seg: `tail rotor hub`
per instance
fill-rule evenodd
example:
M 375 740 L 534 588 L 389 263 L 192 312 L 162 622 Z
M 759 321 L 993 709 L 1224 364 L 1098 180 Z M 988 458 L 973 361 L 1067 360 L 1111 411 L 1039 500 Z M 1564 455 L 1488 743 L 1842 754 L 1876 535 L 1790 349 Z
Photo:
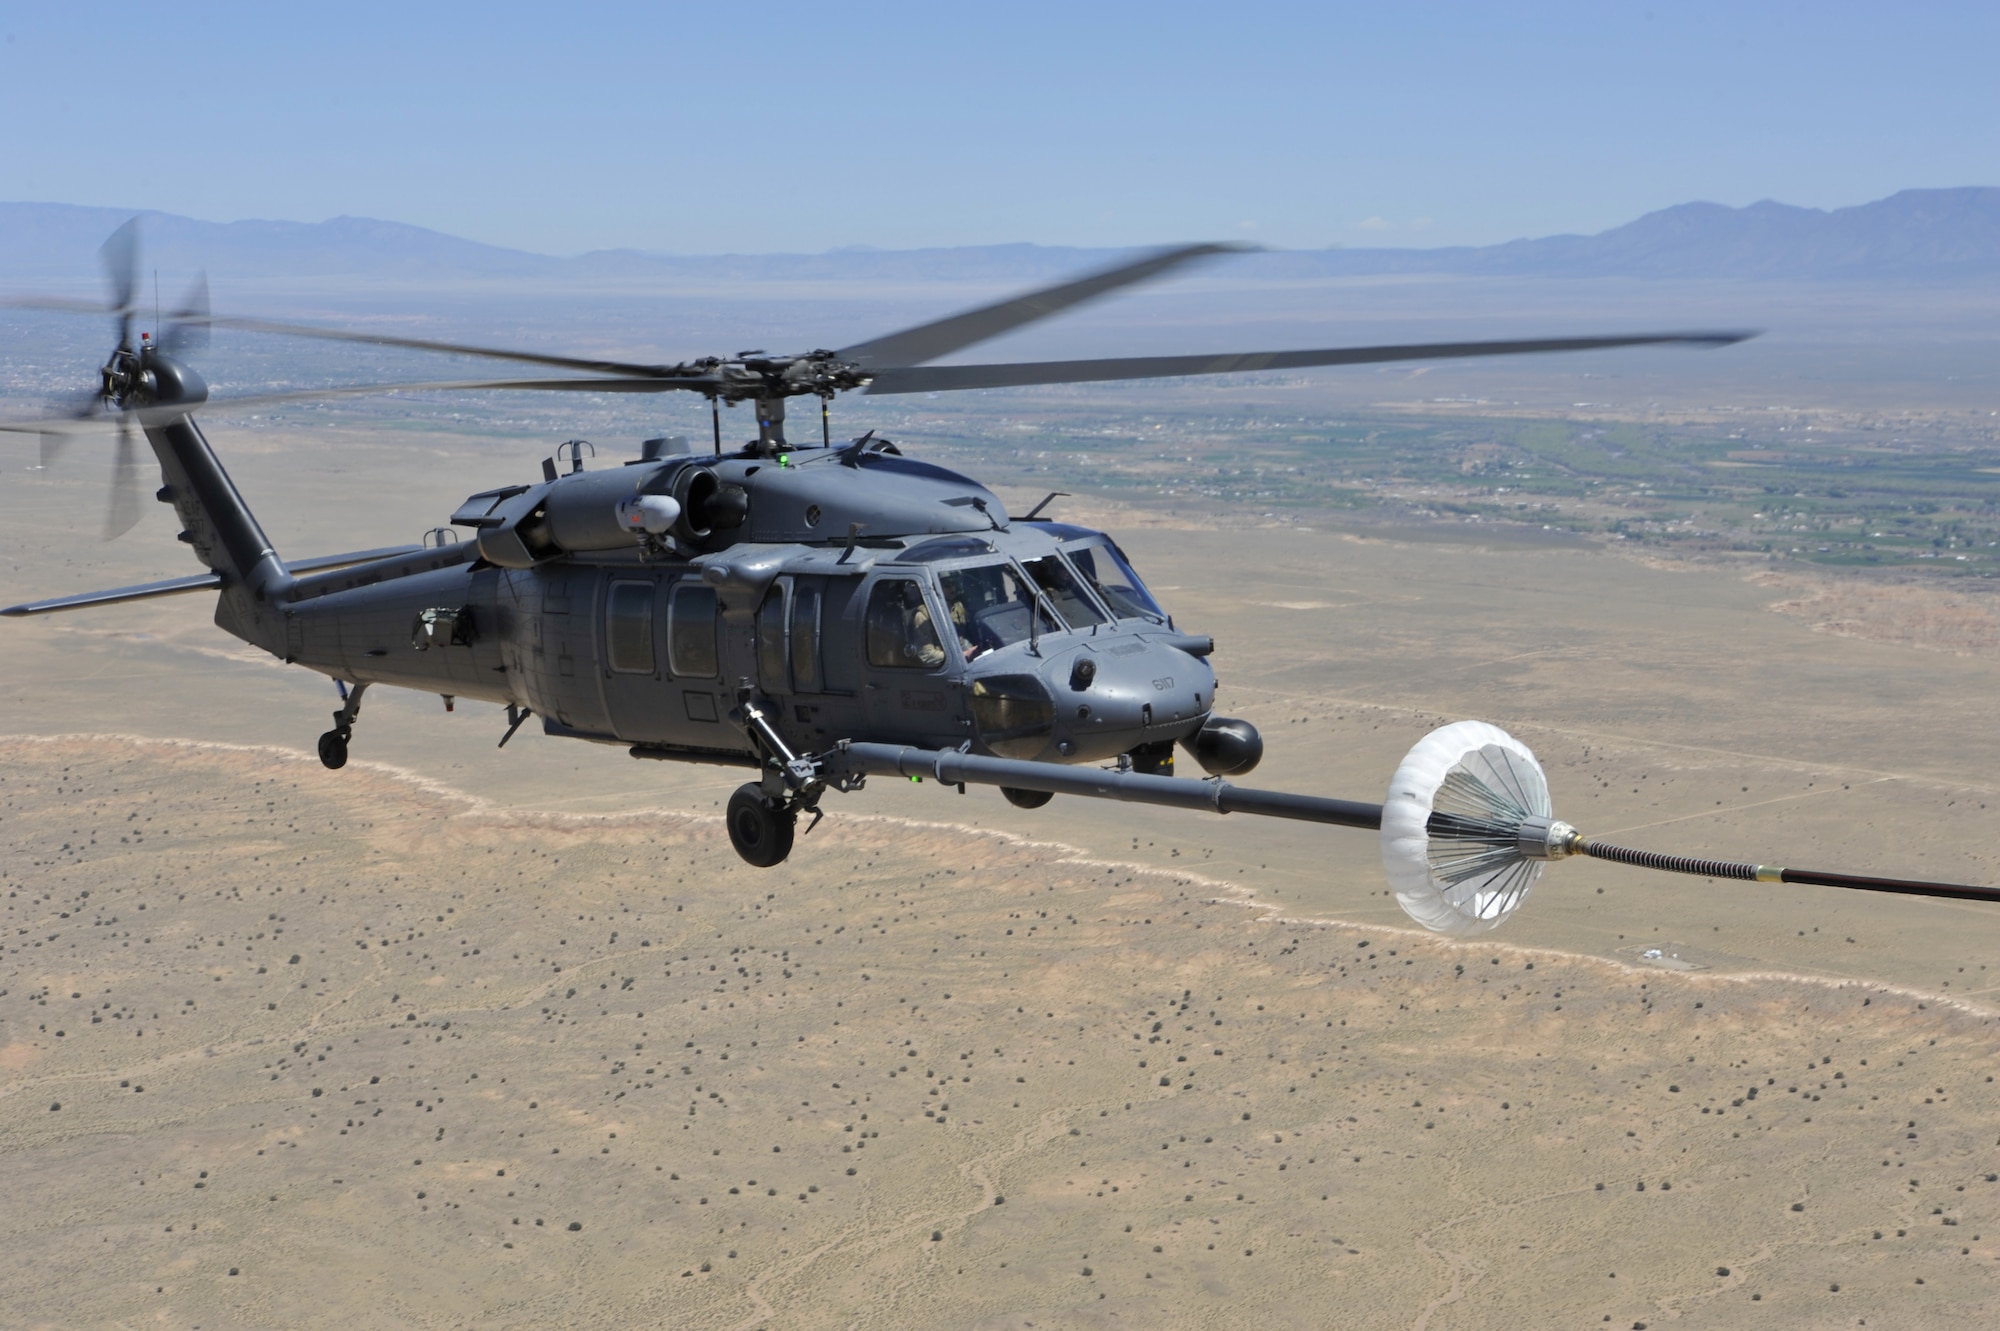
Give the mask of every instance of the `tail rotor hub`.
M 98 404 L 100 409 L 126 409 L 144 405 L 151 397 L 155 379 L 150 366 L 152 351 L 151 342 L 145 342 L 136 350 L 122 344 L 115 350 L 100 371 L 100 390 Z

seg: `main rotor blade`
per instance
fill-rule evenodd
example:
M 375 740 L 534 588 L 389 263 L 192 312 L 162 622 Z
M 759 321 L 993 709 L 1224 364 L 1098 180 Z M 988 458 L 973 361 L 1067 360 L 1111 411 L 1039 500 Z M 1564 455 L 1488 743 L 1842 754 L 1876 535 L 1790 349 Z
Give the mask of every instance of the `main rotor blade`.
M 134 432 L 128 422 L 121 420 L 119 424 L 110 499 L 104 535 L 106 540 L 115 539 L 138 523 L 142 512 L 141 493 L 143 483 Z
M 133 303 L 138 277 L 137 271 L 140 236 L 140 219 L 135 216 L 115 230 L 100 249 L 100 259 L 105 271 L 111 295 L 111 308 L 114 313 L 129 311 Z
M 1084 302 L 1210 256 L 1246 250 L 1249 246 L 1230 244 L 1199 244 L 1154 252 L 1141 259 L 1109 268 L 1091 275 L 847 347 L 836 353 L 841 359 L 867 366 L 900 367 L 919 365 L 1056 314 Z
M 637 364 L 615 361 L 554 355 L 365 332 L 334 329 L 271 320 L 205 315 L 201 319 L 189 318 L 187 323 L 278 335 L 403 348 L 634 377 L 669 376 L 681 367 Z
M 1670 344 L 1716 347 L 1743 341 L 1755 333 L 1731 331 L 1397 345 L 1319 350 L 1148 357 L 984 365 L 893 368 L 879 372 L 865 392 L 871 394 L 890 394 L 1208 375 L 1329 366 L 1576 351 Z
M 97 315 L 116 314 L 118 310 L 101 302 L 59 297 L 24 296 L 0 299 L 0 307 L 6 308 L 69 312 Z
M 253 407 L 405 393 L 473 391 L 543 391 L 645 393 L 690 391 L 714 394 L 725 388 L 721 381 L 709 376 L 691 376 L 681 379 L 641 378 L 532 378 L 513 380 L 475 380 L 431 381 L 338 386 L 213 398 L 195 409 L 216 413 Z M 113 425 L 113 417 L 99 415 L 86 418 L 60 416 L 29 420 L 0 420 L 0 433 L 42 434 L 46 456 L 52 456 L 71 436 L 103 430 Z M 171 409 L 137 408 L 142 420 L 151 412 L 168 413 Z
M 587 378 L 571 379 L 550 377 L 509 380 L 432 381 L 332 387 L 209 399 L 203 409 L 212 412 L 262 406 L 410 392 L 500 391 L 540 391 L 654 393 L 680 390 L 715 393 L 724 386 L 712 377 L 689 377 L 684 379 L 642 378 Z M 0 424 L 0 431 L 25 428 Z
M 169 316 L 185 337 L 193 337 L 198 329 L 224 328 L 277 335 L 404 348 L 635 377 L 670 377 L 683 367 L 642 364 L 556 355 L 320 327 L 272 320 L 214 315 L 209 311 L 206 276 L 202 275 L 181 308 Z M 0 299 L 0 307 L 91 314 L 120 314 L 119 306 L 62 297 L 23 296 Z M 206 345 L 183 341 L 182 346 Z
M 46 436 L 57 436 L 65 439 L 74 435 L 94 432 L 109 428 L 111 421 L 109 417 L 99 416 L 84 417 L 72 416 L 55 416 L 31 420 L 0 421 L 0 433 L 38 434 Z

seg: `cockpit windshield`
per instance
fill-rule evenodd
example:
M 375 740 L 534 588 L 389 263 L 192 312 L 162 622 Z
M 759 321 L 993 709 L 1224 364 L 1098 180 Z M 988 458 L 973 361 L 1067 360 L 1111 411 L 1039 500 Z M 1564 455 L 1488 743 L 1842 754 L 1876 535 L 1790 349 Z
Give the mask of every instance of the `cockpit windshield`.
M 1046 596 L 1040 599 L 1015 565 L 1005 561 L 952 569 L 939 573 L 940 589 L 964 659 L 970 660 L 986 652 L 1030 639 L 1031 617 L 1039 614 L 1040 621 L 1031 632 L 1059 632 L 1063 626 L 1051 613 Z
M 1076 577 L 1059 556 L 1050 555 L 1023 561 L 1023 567 L 1062 619 L 1073 629 L 1089 627 L 1104 622 L 1106 618 L 1081 588 Z
M 1100 537 L 1080 545 L 1065 547 L 1065 554 L 1087 583 L 1106 604 L 1117 618 L 1145 618 L 1160 622 L 1166 619 L 1165 614 L 1118 548 L 1106 538 Z

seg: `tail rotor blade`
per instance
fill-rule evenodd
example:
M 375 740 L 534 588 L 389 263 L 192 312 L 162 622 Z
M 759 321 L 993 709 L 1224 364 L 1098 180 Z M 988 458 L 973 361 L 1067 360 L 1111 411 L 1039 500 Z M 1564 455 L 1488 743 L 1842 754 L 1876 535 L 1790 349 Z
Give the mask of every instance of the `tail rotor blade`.
M 41 468 L 45 471 L 50 470 L 59 459 L 72 437 L 69 432 L 44 431 L 39 434 L 39 460 Z
M 200 274 L 178 308 L 170 313 L 161 338 L 161 349 L 167 355 L 178 358 L 188 353 L 206 350 L 210 340 L 211 313 L 208 282 L 205 272 Z
M 112 312 L 121 318 L 122 331 L 129 334 L 130 317 L 137 289 L 140 222 L 135 216 L 121 226 L 109 237 L 100 250 L 100 259 L 104 267 L 110 292 Z M 129 336 L 121 336 L 121 346 L 129 342 Z
M 138 523 L 141 515 L 143 481 L 134 432 L 129 424 L 121 421 L 118 430 L 110 500 L 105 529 L 105 540 L 115 539 Z
M 81 422 L 88 422 L 100 419 L 105 411 L 102 390 L 94 389 L 88 392 L 71 396 L 60 409 L 60 419 Z
M 45 428 L 39 431 L 39 463 L 46 471 L 56 464 L 80 428 L 93 428 L 95 423 L 101 421 L 103 407 L 101 393 L 93 392 L 86 396 L 74 399 L 63 408 L 59 417 L 45 423 L 49 425 L 62 425 L 67 428 Z M 79 425 L 68 425 L 75 421 Z

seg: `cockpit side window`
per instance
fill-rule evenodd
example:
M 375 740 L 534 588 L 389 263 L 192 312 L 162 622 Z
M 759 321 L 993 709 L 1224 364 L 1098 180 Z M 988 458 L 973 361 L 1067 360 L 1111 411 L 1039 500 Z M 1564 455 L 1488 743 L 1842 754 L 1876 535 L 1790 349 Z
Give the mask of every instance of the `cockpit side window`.
M 934 669 L 945 661 L 945 654 L 919 584 L 915 579 L 891 578 L 878 581 L 871 592 L 866 613 L 866 654 L 871 665 L 890 668 Z
M 1050 555 L 1024 561 L 1022 566 L 1060 616 L 1072 628 L 1082 628 L 1104 622 L 1105 616 L 1088 598 L 1067 565 L 1057 556 Z
M 1101 598 L 1118 618 L 1148 618 L 1160 623 L 1166 616 L 1117 546 L 1102 538 L 1086 545 L 1066 548 L 1065 553 L 1085 581 Z
M 940 572 L 939 583 L 961 655 L 968 660 L 993 650 L 1029 639 L 1031 631 L 1054 632 L 1064 627 L 1051 611 L 1046 597 L 1039 597 L 1019 568 L 1008 561 L 958 568 Z M 1031 630 L 1031 616 L 1040 615 L 1038 630 Z

